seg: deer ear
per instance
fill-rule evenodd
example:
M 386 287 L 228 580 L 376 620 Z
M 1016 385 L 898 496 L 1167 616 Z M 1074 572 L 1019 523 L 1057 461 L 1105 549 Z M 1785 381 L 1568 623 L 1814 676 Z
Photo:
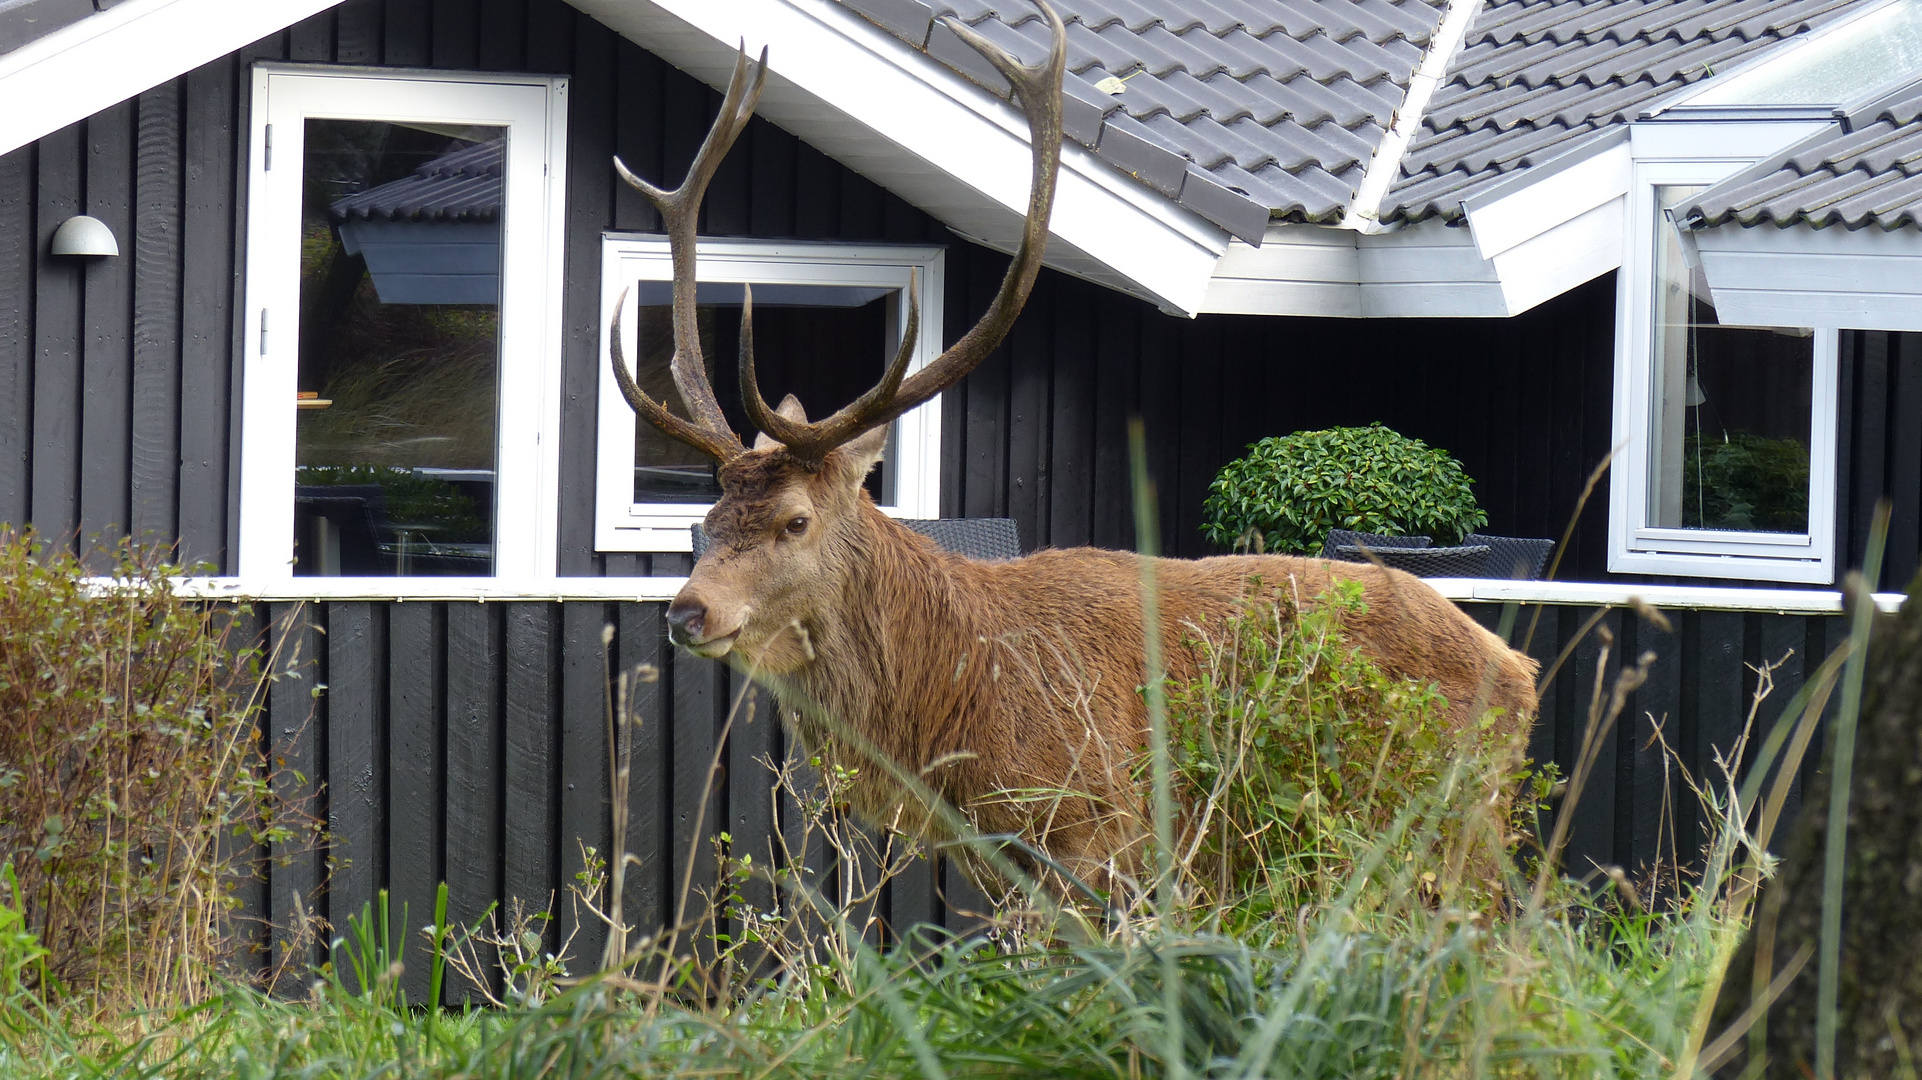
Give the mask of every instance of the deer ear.
M 804 409 L 795 394 L 789 393 L 783 399 L 776 410 L 777 415 L 796 423 L 806 423 L 807 419 Z M 783 445 L 765 433 L 757 433 L 752 449 L 758 451 L 773 449 Z
M 860 488 L 867 475 L 882 458 L 887 445 L 890 426 L 885 424 L 866 432 L 831 452 L 827 460 L 836 477 L 847 487 Z

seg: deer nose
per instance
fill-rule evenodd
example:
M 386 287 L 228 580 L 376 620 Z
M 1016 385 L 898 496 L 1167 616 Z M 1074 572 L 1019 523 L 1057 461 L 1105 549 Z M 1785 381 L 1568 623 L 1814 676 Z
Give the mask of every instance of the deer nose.
M 698 642 L 704 632 L 707 609 L 700 600 L 678 597 L 670 606 L 667 613 L 670 640 L 679 645 L 685 646 Z

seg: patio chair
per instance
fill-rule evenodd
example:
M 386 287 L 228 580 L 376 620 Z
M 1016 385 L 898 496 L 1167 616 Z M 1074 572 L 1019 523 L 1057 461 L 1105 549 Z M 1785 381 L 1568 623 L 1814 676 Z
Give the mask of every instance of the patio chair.
M 958 519 L 898 519 L 900 523 L 929 538 L 942 550 L 981 560 L 1007 560 L 1017 558 L 1022 554 L 1015 520 L 1006 518 L 962 518 Z M 697 562 L 707 548 L 707 540 L 702 524 L 696 523 L 691 528 L 693 556 Z
M 1391 548 L 1420 549 L 1431 547 L 1432 539 L 1427 536 L 1393 536 L 1336 529 L 1330 532 L 1324 543 L 1321 557 L 1329 559 L 1345 559 L 1339 550 L 1344 547 L 1366 547 L 1371 550 Z M 1365 557 L 1358 561 L 1367 561 Z
M 1555 546 L 1555 541 L 1547 539 L 1506 537 L 1471 533 L 1462 542 L 1466 545 L 1482 545 L 1490 548 L 1484 577 L 1526 580 L 1541 580 Z
M 1469 545 L 1453 547 L 1368 547 L 1365 553 L 1361 545 L 1343 545 L 1337 548 L 1337 558 L 1347 561 L 1363 562 L 1378 561 L 1385 566 L 1406 571 L 1421 577 L 1483 577 L 1491 548 L 1485 545 Z

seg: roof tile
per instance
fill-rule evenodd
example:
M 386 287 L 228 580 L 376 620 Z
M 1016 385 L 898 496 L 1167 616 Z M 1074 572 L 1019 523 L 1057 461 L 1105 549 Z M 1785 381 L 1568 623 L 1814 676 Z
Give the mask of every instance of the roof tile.
M 1463 199 L 1517 169 L 1556 154 L 1600 130 L 1629 121 L 1657 102 L 1796 34 L 1831 23 L 1863 0 L 1485 0 L 1434 98 L 1383 206 L 1382 220 L 1415 222 L 1429 216 L 1459 217 Z
M 1848 118 L 1709 188 L 1683 209 L 1682 217 L 1697 228 L 1762 225 L 1860 228 L 1917 229 L 1922 206 L 1922 79 L 1849 113 Z

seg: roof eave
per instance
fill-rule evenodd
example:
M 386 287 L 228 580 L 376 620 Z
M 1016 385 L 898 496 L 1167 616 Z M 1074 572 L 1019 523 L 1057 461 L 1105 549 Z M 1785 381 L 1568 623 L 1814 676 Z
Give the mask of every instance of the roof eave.
M 769 71 L 758 114 L 939 219 L 962 235 L 1001 250 L 1012 250 L 1019 240 L 1031 166 L 1027 131 L 1015 109 L 855 14 L 826 0 L 742 0 L 720 5 L 703 0 L 573 0 L 579 8 L 708 85 L 725 86 L 741 41 L 769 47 Z M 1047 263 L 1056 268 L 1143 298 L 1171 311 L 1189 315 L 1199 310 L 1210 276 L 1229 239 L 1222 227 L 1123 176 L 1078 145 L 1064 144 Z

